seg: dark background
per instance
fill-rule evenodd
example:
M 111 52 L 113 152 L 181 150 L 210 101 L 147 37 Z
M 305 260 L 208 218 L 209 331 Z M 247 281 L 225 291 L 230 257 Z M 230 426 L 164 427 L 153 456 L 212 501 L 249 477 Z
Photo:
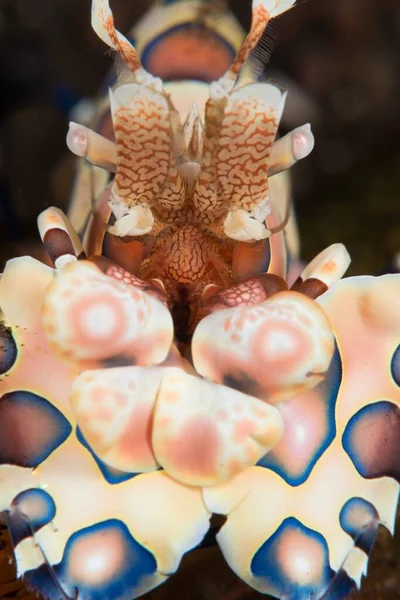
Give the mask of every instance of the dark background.
M 308 260 L 330 243 L 341 241 L 346 244 L 353 258 L 350 274 L 379 272 L 389 266 L 395 253 L 400 251 L 400 0 L 299 0 L 297 8 L 279 18 L 276 25 L 280 40 L 266 73 L 281 81 L 284 74 L 303 90 L 296 98 L 306 100 L 305 105 L 289 104 L 286 120 L 294 127 L 310 120 L 316 137 L 316 147 L 312 155 L 294 169 L 294 189 L 304 257 Z M 17 254 L 37 252 L 36 216 L 48 205 L 66 206 L 70 192 L 75 164 L 65 145 L 69 111 L 80 98 L 95 96 L 111 64 L 109 54 L 90 28 L 90 0 L 0 0 L 0 271 L 5 260 Z M 155 599 L 167 598 L 250 600 L 261 597 L 237 581 L 214 552 L 185 558 L 186 569 L 150 597 Z M 400 598 L 400 539 L 392 540 L 382 532 L 372 561 L 371 576 L 359 597 L 363 600 L 395 600 Z M 146 0 L 112 0 L 117 25 L 125 33 L 149 4 Z M 251 0 L 233 0 L 229 3 L 246 28 L 249 24 Z

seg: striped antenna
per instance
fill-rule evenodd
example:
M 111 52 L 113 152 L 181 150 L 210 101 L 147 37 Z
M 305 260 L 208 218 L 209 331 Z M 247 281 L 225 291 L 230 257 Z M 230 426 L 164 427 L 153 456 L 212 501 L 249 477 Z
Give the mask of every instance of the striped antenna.
M 118 52 L 125 62 L 131 72 L 135 75 L 136 79 L 141 76 L 142 79 L 152 78 L 152 76 L 144 69 L 134 46 L 128 40 L 128 39 L 115 29 L 113 14 L 110 8 L 108 0 L 92 0 L 92 15 L 91 19 L 92 27 L 100 39 L 110 47 Z
M 252 22 L 250 31 L 244 40 L 231 66 L 221 79 L 219 80 L 219 84 L 228 92 L 232 90 L 237 80 L 239 73 L 251 54 L 257 46 L 261 39 L 270 19 L 275 17 L 289 9 L 294 5 L 296 0 L 253 0 L 252 7 Z

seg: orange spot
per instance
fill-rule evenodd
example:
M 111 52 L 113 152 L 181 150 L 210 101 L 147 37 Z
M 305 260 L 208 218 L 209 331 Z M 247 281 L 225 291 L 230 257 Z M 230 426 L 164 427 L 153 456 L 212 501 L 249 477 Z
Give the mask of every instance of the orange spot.
M 178 402 L 180 398 L 178 393 L 176 391 L 172 390 L 167 390 L 162 394 L 162 399 L 166 402 L 170 404 L 174 404 Z
M 237 333 L 232 333 L 230 337 L 231 341 L 234 343 L 239 343 L 241 341 L 242 337 Z
M 243 329 L 244 324 L 244 320 L 242 317 L 240 320 L 239 318 L 236 324 L 236 331 L 242 331 Z M 233 332 L 232 337 L 238 334 L 234 333 Z
M 125 395 L 124 395 L 121 393 L 116 396 L 114 400 L 116 405 L 120 408 L 125 408 L 128 402 L 128 400 Z
M 265 412 L 263 408 L 259 406 L 255 406 L 257 407 L 254 407 L 252 413 L 253 411 L 254 416 L 260 419 L 264 419 L 265 417 Z
M 133 291 L 132 289 L 131 294 L 131 296 L 134 301 L 138 302 L 142 300 L 142 298 L 139 292 L 137 291 Z
M 337 263 L 335 261 L 331 260 L 330 260 L 322 267 L 321 271 L 324 273 L 330 273 L 336 271 L 337 267 Z
M 224 324 L 224 331 L 229 331 L 231 327 L 232 323 L 232 320 L 230 316 L 229 318 L 225 319 Z
M 161 417 L 160 416 L 157 420 L 157 427 L 161 429 L 166 429 L 171 425 L 172 421 L 171 417 L 165 416 Z
M 143 310 L 144 309 L 139 308 L 137 311 L 137 318 L 139 323 L 143 323 L 145 319 L 145 314 Z
M 233 431 L 232 436 L 233 441 L 238 444 L 242 444 L 248 437 L 255 433 L 257 427 L 255 423 L 247 419 L 243 419 L 236 425 Z
M 259 453 L 256 448 L 256 447 L 250 444 L 250 443 L 245 446 L 245 452 L 249 462 L 251 463 L 255 463 L 258 461 L 259 457 Z
M 230 475 L 233 476 L 235 475 L 242 470 L 243 470 L 243 467 L 239 461 L 235 459 L 231 459 L 227 464 L 227 470 Z

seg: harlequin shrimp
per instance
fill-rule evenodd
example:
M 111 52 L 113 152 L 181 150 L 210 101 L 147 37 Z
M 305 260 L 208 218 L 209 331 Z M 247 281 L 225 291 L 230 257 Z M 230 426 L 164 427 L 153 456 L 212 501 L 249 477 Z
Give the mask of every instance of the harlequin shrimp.
M 166 84 L 146 68 L 144 47 L 139 50 L 116 29 L 108 0 L 92 0 L 92 26 L 100 38 L 119 55 L 126 68 L 109 93 L 115 141 L 87 128 L 73 123 L 66 140 L 73 152 L 115 175 L 97 201 L 82 241 L 68 218 L 57 208 L 48 208 L 38 217 L 39 232 L 55 268 L 26 257 L 10 260 L 0 280 L 1 331 L 0 468 L 0 511 L 6 511 L 18 575 L 46 599 L 131 600 L 162 584 L 178 570 L 183 555 L 204 543 L 214 514 L 226 517 L 214 538 L 230 568 L 253 589 L 281 600 L 342 600 L 360 586 L 380 524 L 393 532 L 400 484 L 400 359 L 399 274 L 341 279 L 351 262 L 346 250 L 339 242 L 321 252 L 291 285 L 286 272 L 295 245 L 287 230 L 291 210 L 287 201 L 273 198 L 273 180 L 312 150 L 313 138 L 308 125 L 276 140 L 286 94 L 271 84 L 246 80 L 243 70 L 270 20 L 291 8 L 295 0 L 252 0 L 252 27 L 238 50 L 211 84 L 189 83 Z M 187 2 L 184 6 L 199 9 L 200 2 Z

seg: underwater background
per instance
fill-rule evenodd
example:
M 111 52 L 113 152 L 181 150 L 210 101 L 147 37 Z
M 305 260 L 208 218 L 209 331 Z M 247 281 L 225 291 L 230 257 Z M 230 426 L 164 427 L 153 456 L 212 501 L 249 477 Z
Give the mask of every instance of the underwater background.
M 290 90 L 284 124 L 289 129 L 310 121 L 317 141 L 314 153 L 293 168 L 293 187 L 304 259 L 309 260 L 330 243 L 344 242 L 354 260 L 348 274 L 378 273 L 390 267 L 400 247 L 400 0 L 299 0 L 296 8 L 276 21 L 274 35 L 279 40 L 266 71 L 267 77 Z M 90 27 L 90 0 L 0 0 L 0 271 L 8 258 L 29 253 L 42 257 L 36 225 L 37 214 L 51 204 L 66 209 L 74 175 L 75 159 L 66 148 L 65 140 L 70 112 L 80 99 L 95 97 L 111 66 L 110 57 Z M 159 600 L 185 597 L 191 600 L 251 600 L 265 597 L 251 590 L 231 573 L 217 550 L 203 550 L 184 558 L 185 567 L 165 585 L 147 596 L 150 600 Z M 370 577 L 357 597 L 361 600 L 395 600 L 400 598 L 400 522 L 395 542 L 382 530 L 370 564 Z M 7 586 L 12 575 L 6 531 L 0 525 L 0 598 L 26 597 L 27 591 Z M 112 5 L 119 27 L 124 33 L 149 6 L 148 0 L 113 0 Z M 232 0 L 229 5 L 247 29 L 250 18 L 250 1 Z

